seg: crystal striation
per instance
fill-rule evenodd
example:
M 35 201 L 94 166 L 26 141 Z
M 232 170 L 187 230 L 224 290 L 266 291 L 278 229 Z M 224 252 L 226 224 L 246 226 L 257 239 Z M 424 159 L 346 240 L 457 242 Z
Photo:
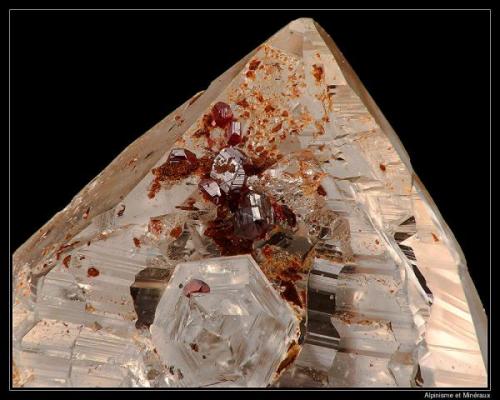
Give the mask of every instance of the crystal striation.
M 250 191 L 243 195 L 238 204 L 238 208 L 235 215 L 235 227 L 236 235 L 248 239 L 255 239 L 262 236 L 270 227 L 274 222 L 274 216 L 272 207 L 270 201 L 265 195 Z
M 487 319 L 456 240 L 412 167 L 403 145 L 331 38 L 311 19 L 299 19 L 290 23 L 214 81 L 206 91 L 195 95 L 124 150 L 64 208 L 13 254 L 14 296 L 12 338 L 14 387 L 485 387 L 487 383 Z
M 180 386 L 266 386 L 271 382 L 277 368 L 288 347 L 297 334 L 296 318 L 291 309 L 271 286 L 255 261 L 249 256 L 237 256 L 228 258 L 214 258 L 207 261 L 178 264 L 160 302 L 154 323 L 151 329 L 153 342 L 162 360 L 174 370 L 179 372 L 177 382 Z
M 226 194 L 231 191 L 235 191 L 241 189 L 245 183 L 246 175 L 243 165 L 245 157 L 239 150 L 233 147 L 228 147 L 221 150 L 214 160 L 212 165 L 212 169 L 210 173 L 210 177 L 217 181 L 220 187 Z

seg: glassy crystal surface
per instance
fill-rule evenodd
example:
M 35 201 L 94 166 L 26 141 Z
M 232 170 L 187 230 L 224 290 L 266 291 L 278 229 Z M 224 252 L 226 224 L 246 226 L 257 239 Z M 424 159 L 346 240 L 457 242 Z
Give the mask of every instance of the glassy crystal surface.
M 404 147 L 331 38 L 311 19 L 294 20 L 214 81 L 206 91 L 195 95 L 129 146 L 64 208 L 17 250 L 13 257 L 14 296 L 13 315 L 13 383 L 18 387 L 266 387 L 485 387 L 487 383 L 487 319 L 458 244 L 414 171 Z
M 136 276 L 135 281 L 131 286 L 130 290 L 132 298 L 134 302 L 134 306 L 137 317 L 136 328 L 149 327 L 153 322 L 157 305 L 162 295 L 167 282 L 171 274 L 170 270 L 159 268 L 149 267 L 140 271 Z
M 216 126 L 223 127 L 227 125 L 231 121 L 233 117 L 233 113 L 230 106 L 226 103 L 222 102 L 217 102 L 212 109 L 212 115 L 213 121 Z
M 241 189 L 245 183 L 246 175 L 243 166 L 245 156 L 240 151 L 233 147 L 228 147 L 221 150 L 214 160 L 212 166 L 210 177 L 217 181 L 222 190 L 226 193 Z
M 242 237 L 249 239 L 255 239 L 262 236 L 270 227 L 274 222 L 274 216 L 271 204 L 268 198 L 264 195 L 256 192 L 251 191 L 243 195 L 238 204 L 238 208 L 235 214 L 235 227 L 236 235 Z
M 228 143 L 229 145 L 234 146 L 238 144 L 242 141 L 242 131 L 241 122 L 237 121 L 232 121 L 229 126 L 227 130 L 228 138 L 229 136 Z
M 206 195 L 208 199 L 216 204 L 218 204 L 222 201 L 223 193 L 220 188 L 217 182 L 211 179 L 202 179 L 199 184 L 200 190 Z
M 152 338 L 161 359 L 177 372 L 176 383 L 181 386 L 247 386 L 254 387 L 267 386 L 272 380 L 279 364 L 286 354 L 287 348 L 296 337 L 298 329 L 296 318 L 291 308 L 280 297 L 252 258 L 247 255 L 178 264 L 158 306 L 154 324 L 151 329 Z

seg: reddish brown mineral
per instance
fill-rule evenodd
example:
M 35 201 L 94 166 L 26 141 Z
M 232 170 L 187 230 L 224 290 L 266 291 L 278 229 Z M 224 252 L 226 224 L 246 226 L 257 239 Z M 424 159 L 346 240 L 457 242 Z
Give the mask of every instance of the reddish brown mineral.
M 242 141 L 242 132 L 241 123 L 238 121 L 232 121 L 228 126 L 227 130 L 227 134 L 229 138 L 228 140 L 228 144 L 232 146 L 234 146 L 238 144 Z
M 209 293 L 210 291 L 210 287 L 204 281 L 197 279 L 191 279 L 183 288 L 183 294 L 188 297 L 189 297 L 194 293 Z
M 225 127 L 233 118 L 233 114 L 230 106 L 223 102 L 218 102 L 213 106 L 212 111 L 212 116 L 213 120 L 218 127 Z

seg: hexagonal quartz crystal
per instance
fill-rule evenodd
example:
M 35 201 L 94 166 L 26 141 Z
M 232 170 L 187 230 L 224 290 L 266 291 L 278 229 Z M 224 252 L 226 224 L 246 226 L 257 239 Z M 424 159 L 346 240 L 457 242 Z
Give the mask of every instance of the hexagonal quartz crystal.
M 289 306 L 272 287 L 251 256 L 243 256 L 215 258 L 178 264 L 157 308 L 155 320 L 151 328 L 152 338 L 160 357 L 170 370 L 175 372 L 175 384 L 182 386 L 231 386 L 264 387 L 270 383 L 291 342 L 297 338 L 298 320 Z M 185 289 L 190 288 L 188 297 Z
M 245 183 L 246 175 L 243 166 L 243 164 L 245 157 L 240 151 L 233 147 L 228 147 L 223 149 L 218 153 L 213 162 L 210 177 L 217 181 L 220 187 L 226 194 L 231 191 L 235 191 L 241 189 Z

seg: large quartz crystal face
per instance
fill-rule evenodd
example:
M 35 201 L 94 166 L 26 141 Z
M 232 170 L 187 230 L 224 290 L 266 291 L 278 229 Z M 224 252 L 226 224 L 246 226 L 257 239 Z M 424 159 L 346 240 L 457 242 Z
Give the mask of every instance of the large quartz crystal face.
M 173 372 L 177 383 L 182 386 L 248 386 L 253 387 L 266 386 L 271 382 L 283 355 L 295 337 L 298 327 L 294 313 L 288 304 L 277 294 L 253 259 L 247 255 L 242 256 L 215 258 L 209 260 L 178 264 L 158 306 L 155 321 L 151 328 L 152 340 L 162 360 Z
M 28 387 L 468 387 L 484 387 L 487 383 L 487 320 L 458 243 L 413 170 L 404 147 L 331 38 L 310 18 L 291 22 L 215 80 L 206 91 L 195 95 L 129 146 L 64 208 L 20 247 L 13 256 L 14 299 L 12 336 L 14 385 Z

